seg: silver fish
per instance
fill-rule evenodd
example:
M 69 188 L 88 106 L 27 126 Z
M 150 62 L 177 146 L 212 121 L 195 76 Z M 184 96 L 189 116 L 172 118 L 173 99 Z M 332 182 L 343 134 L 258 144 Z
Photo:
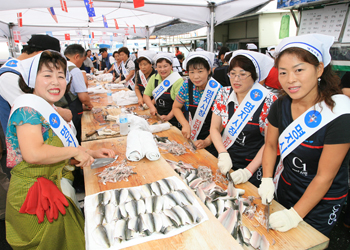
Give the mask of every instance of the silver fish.
M 137 201 L 136 200 L 132 200 L 129 202 L 125 203 L 125 209 L 128 214 L 130 218 L 135 217 L 138 215 L 137 205 Z
M 204 181 L 202 178 L 198 178 L 194 180 L 189 183 L 189 185 L 192 189 L 196 189 L 200 183 Z
M 202 188 L 198 187 L 196 191 L 196 194 L 203 203 L 205 202 L 206 198 L 206 196 Z
M 169 186 L 168 185 L 168 184 L 165 179 L 162 179 L 156 182 L 159 183 L 160 188 L 163 195 L 169 193 L 171 191 Z
M 113 246 L 115 242 L 114 237 L 115 226 L 116 222 L 114 220 L 109 223 L 104 224 L 105 228 L 107 232 L 107 236 L 111 246 Z
M 128 189 L 125 188 L 120 190 L 120 194 L 118 204 L 119 205 L 126 202 L 128 197 L 128 193 L 129 193 Z
M 162 195 L 161 194 L 161 191 L 159 185 L 158 186 L 157 182 L 153 182 L 152 184 L 151 182 L 151 187 L 154 194 L 158 196 Z
M 160 232 L 164 234 L 165 234 L 170 231 L 170 230 L 173 226 L 173 224 L 169 217 L 164 214 L 165 213 L 161 213 L 158 215 L 160 215 L 162 222 L 162 226 Z
M 128 222 L 128 229 L 133 230 L 131 231 L 139 232 L 137 231 L 138 229 L 138 217 L 132 217 L 134 218 L 130 218 Z
M 93 232 L 93 237 L 95 241 L 97 244 L 106 248 L 110 248 L 111 245 L 109 240 L 108 237 L 106 228 L 102 225 L 101 224 L 97 226 Z
M 168 195 L 170 194 L 167 194 L 163 196 L 164 200 L 164 203 L 163 208 L 166 209 L 170 209 L 176 205 L 176 202 Z
M 154 196 L 153 199 L 153 212 L 160 213 L 158 212 L 162 211 L 164 204 L 164 197 L 162 196 Z
M 125 240 L 126 238 L 126 232 L 125 227 L 126 227 L 128 223 L 123 219 L 121 220 L 119 220 L 116 222 L 115 229 L 114 237 L 117 238 L 122 239 L 120 240 Z
M 179 218 L 181 222 L 182 225 L 191 224 L 191 221 L 188 215 L 185 210 L 181 207 L 180 206 L 176 206 L 171 209 L 176 213 L 176 214 Z
M 137 214 L 145 213 L 146 207 L 144 202 L 145 201 L 141 199 L 137 201 Z
M 181 225 L 181 221 L 180 220 L 174 211 L 170 209 L 165 209 L 163 212 L 165 215 L 169 217 L 173 224 L 176 228 L 180 226 Z
M 187 189 L 178 190 L 178 192 L 181 192 L 186 198 L 189 203 L 192 204 L 194 203 L 195 199 L 191 192 L 186 188 Z
M 156 213 L 152 213 L 154 222 L 155 230 L 155 232 L 160 232 L 160 231 L 162 228 L 162 218 L 160 214 Z
M 203 218 L 201 213 L 200 212 L 195 206 L 189 205 L 188 206 L 184 206 L 183 208 L 188 214 L 190 218 L 193 222 L 194 223 L 199 223 L 202 219 Z
M 246 244 L 250 244 L 251 233 L 249 229 L 245 226 L 240 226 L 240 230 L 242 233 L 243 239 Z
M 141 193 L 139 189 L 137 188 L 129 188 L 129 195 L 131 195 L 132 199 L 137 200 L 139 200 L 141 197 Z
M 268 240 L 266 239 L 265 235 L 261 235 L 260 246 L 260 250 L 267 250 L 269 249 L 269 245 L 270 245 Z
M 114 204 L 110 203 L 105 206 L 105 214 L 106 222 L 109 223 L 113 221 L 115 217 L 114 218 L 116 208 Z
M 229 233 L 233 232 L 233 230 L 235 227 L 237 223 L 237 219 L 238 211 L 231 208 L 230 208 L 220 215 L 218 219 L 222 225 L 226 228 Z
M 148 213 L 152 213 L 153 211 L 153 197 L 151 196 L 147 197 L 145 199 L 145 212 Z
M 216 201 L 217 205 L 217 216 L 219 216 L 224 212 L 225 206 L 225 201 L 219 199 L 219 200 Z
M 152 190 L 150 184 L 147 183 L 147 184 L 142 185 L 141 188 L 142 189 L 141 194 L 143 198 L 148 198 L 146 197 L 152 196 Z
M 206 199 L 205 204 L 209 209 L 214 216 L 218 215 L 217 214 L 217 211 L 214 205 L 211 201 L 207 200 Z
M 105 206 L 103 205 L 99 205 L 96 209 L 94 218 L 97 225 L 102 224 L 104 222 L 105 218 Z
M 188 205 L 193 204 L 187 199 L 186 195 L 182 192 L 180 191 L 182 190 L 179 190 L 174 192 L 175 193 L 179 196 L 180 200 L 183 205 Z
M 125 203 L 121 203 L 119 206 L 120 212 L 122 217 L 125 218 L 128 216 L 128 215 L 125 208 Z
M 105 205 L 109 204 L 111 197 L 111 192 L 109 191 L 105 191 L 103 197 L 103 204 Z
M 250 245 L 255 248 L 258 248 L 260 245 L 261 238 L 260 234 L 256 231 L 252 231 L 251 234 Z

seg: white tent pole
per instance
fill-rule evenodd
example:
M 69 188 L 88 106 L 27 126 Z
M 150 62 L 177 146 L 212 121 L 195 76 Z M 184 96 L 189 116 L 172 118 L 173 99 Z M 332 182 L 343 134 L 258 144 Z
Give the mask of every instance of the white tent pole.
M 210 13 L 211 17 L 210 26 L 210 50 L 208 51 L 213 52 L 214 50 L 214 13 L 215 15 L 214 10 L 214 3 L 211 3 L 210 6 Z
M 13 23 L 9 23 L 8 28 L 9 26 L 9 35 L 8 39 L 9 45 L 9 50 L 10 54 L 12 57 L 16 57 L 15 50 L 15 45 L 13 35 L 13 29 L 14 25 Z
M 125 47 L 127 47 L 127 36 L 126 35 L 124 36 L 123 45 Z
M 211 43 L 210 35 L 211 31 L 210 33 L 210 24 L 208 24 L 207 29 L 207 46 L 206 50 L 209 51 L 210 47 L 210 41 Z
M 149 50 L 149 26 L 146 26 L 146 50 Z

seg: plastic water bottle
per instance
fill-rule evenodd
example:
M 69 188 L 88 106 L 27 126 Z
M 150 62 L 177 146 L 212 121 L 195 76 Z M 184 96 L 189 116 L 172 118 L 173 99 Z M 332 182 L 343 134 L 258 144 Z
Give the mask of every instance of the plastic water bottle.
M 121 108 L 121 112 L 119 116 L 120 130 L 120 135 L 127 135 L 128 133 L 128 118 L 126 113 L 125 112 L 125 108 Z
M 113 103 L 113 98 L 111 88 L 109 84 L 107 87 L 107 101 L 109 104 Z

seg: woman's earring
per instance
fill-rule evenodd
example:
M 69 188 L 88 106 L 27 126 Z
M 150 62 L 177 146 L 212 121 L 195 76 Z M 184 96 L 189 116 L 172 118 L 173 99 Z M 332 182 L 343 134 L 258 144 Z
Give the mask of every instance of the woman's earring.
M 318 78 L 318 86 L 320 86 L 321 78 Z

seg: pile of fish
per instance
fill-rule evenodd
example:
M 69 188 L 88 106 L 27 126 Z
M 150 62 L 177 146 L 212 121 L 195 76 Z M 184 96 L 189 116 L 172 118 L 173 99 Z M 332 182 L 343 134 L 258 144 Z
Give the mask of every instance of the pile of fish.
M 101 172 L 95 174 L 100 178 L 99 182 L 102 182 L 105 186 L 107 182 L 110 182 L 114 183 L 120 181 L 128 181 L 129 176 L 132 174 L 136 174 L 137 173 L 133 171 L 134 167 L 135 166 L 127 166 L 127 162 L 125 159 L 122 163 L 114 166 L 108 167 L 107 167 Z
M 226 191 L 214 183 L 210 168 L 201 166 L 196 169 L 192 165 L 181 161 L 177 162 L 169 160 L 166 160 L 169 164 L 180 176 L 183 180 L 196 194 L 200 199 L 217 218 L 238 242 L 242 245 L 250 246 L 256 249 L 264 250 L 269 248 L 269 243 L 265 236 L 261 236 L 255 231 L 251 231 L 246 227 L 242 225 L 242 217 L 244 213 L 248 218 L 252 219 L 256 213 L 256 209 L 257 205 L 253 203 L 254 197 L 245 198 L 241 197 L 246 191 L 242 189 L 235 188 L 233 182 L 229 182 Z
M 93 201 L 93 205 L 96 209 L 94 215 L 94 228 L 92 233 L 94 241 L 99 245 L 108 248 L 115 245 L 141 237 L 149 236 L 153 234 L 166 234 L 173 229 L 188 225 L 196 224 L 202 222 L 203 216 L 199 209 L 194 204 L 195 198 L 188 189 L 179 189 L 175 181 L 171 178 L 167 178 L 148 184 L 136 187 L 112 190 L 106 191 L 95 196 Z
M 172 141 L 168 140 L 166 142 L 162 142 L 156 141 L 158 147 L 164 150 L 169 152 L 170 153 L 176 155 L 174 156 L 179 156 L 185 154 L 186 152 L 187 154 L 186 149 L 183 145 L 176 142 L 177 141 Z

